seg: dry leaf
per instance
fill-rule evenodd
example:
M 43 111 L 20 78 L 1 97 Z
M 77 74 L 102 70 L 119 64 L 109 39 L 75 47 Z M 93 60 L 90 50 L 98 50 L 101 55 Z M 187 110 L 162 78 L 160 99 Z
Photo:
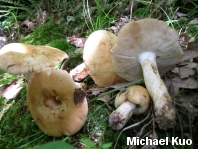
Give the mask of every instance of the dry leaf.
M 109 104 L 108 101 L 111 97 L 111 95 L 109 94 L 106 95 L 97 99 L 99 101 L 103 101 L 107 106 L 109 110 L 112 110 L 112 108 Z
M 180 68 L 179 69 L 179 74 L 182 79 L 185 78 L 190 77 L 188 76 L 194 75 L 195 71 L 191 68 L 186 67 L 182 67 Z
M 176 12 L 176 15 L 179 17 L 187 17 L 189 15 L 184 13 L 178 12 Z
M 194 69 L 195 68 L 196 69 L 198 65 L 197 63 L 193 62 L 182 62 L 178 65 L 181 65 L 182 67 L 182 65 L 189 68 L 193 68 Z
M 116 21 L 116 26 L 113 26 L 109 29 L 112 29 L 113 30 L 115 35 L 117 35 L 119 31 L 124 25 L 130 21 L 127 16 L 120 18 L 120 20 Z
M 190 89 L 194 89 L 198 88 L 198 83 L 197 81 L 190 78 L 181 79 L 178 75 L 175 75 L 173 78 L 169 79 L 165 79 L 165 85 L 166 85 L 168 89 L 170 94 L 173 95 L 179 92 L 179 89 L 183 88 Z
M 198 18 L 195 18 L 188 23 L 190 25 L 194 25 L 198 24 Z
M 179 74 L 179 69 L 180 68 L 176 67 L 170 72 L 173 72 L 175 74 Z
M 108 88 L 90 88 L 92 89 L 88 89 L 86 93 L 87 93 L 87 97 L 90 98 L 88 97 L 93 97 L 98 95 L 108 90 Z
M 96 96 L 107 91 L 111 89 L 115 89 L 127 84 L 129 83 L 127 82 L 123 83 L 121 83 L 112 85 L 107 87 L 101 88 L 91 88 L 87 90 L 87 94 L 89 97 Z M 122 88 L 120 89 L 118 90 L 120 91 L 124 89 Z
M 182 62 L 193 59 L 194 58 L 198 57 L 198 50 L 184 50 L 184 54 L 181 61 Z
M 75 46 L 80 48 L 84 47 L 84 46 L 86 39 L 87 38 L 84 38 L 78 37 L 74 35 L 72 36 L 67 38 L 67 41 L 71 44 L 75 45 Z
M 180 34 L 179 37 L 179 42 L 181 46 L 185 44 L 187 44 L 190 39 L 190 38 L 187 31 L 185 31 L 185 32 Z
M 17 78 L 18 79 L 14 79 L 11 84 L 9 84 L 2 86 L 0 92 L 0 96 L 1 94 L 3 98 L 10 99 L 15 98 L 20 92 L 23 88 L 22 85 L 24 82 Z
M 181 106 L 181 109 L 184 110 L 183 108 L 185 107 L 186 111 L 187 109 L 188 112 L 186 112 L 183 113 L 188 115 L 188 113 L 189 111 L 190 114 L 189 115 L 192 121 L 193 120 L 194 120 L 195 117 L 197 112 L 198 112 L 198 108 L 197 110 L 190 102 L 188 98 L 187 100 L 185 97 L 179 97 L 175 100 L 178 105 Z
M 198 41 L 196 41 L 188 43 L 188 45 L 186 50 L 198 50 Z

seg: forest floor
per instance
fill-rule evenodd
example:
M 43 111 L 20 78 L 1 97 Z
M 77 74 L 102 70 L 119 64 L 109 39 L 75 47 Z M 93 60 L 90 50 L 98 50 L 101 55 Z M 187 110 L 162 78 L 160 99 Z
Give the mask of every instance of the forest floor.
M 127 123 L 124 130 L 113 130 L 109 125 L 109 115 L 115 110 L 114 103 L 115 96 L 126 87 L 136 84 L 145 86 L 142 77 L 139 81 L 113 85 L 106 87 L 98 87 L 90 76 L 80 81 L 86 84 L 86 92 L 89 110 L 85 124 L 79 132 L 71 136 L 65 136 L 57 138 L 49 136 L 42 132 L 35 123 L 27 107 L 26 94 L 26 83 L 22 76 L 13 75 L 0 71 L 0 148 L 6 149 L 19 148 L 35 148 L 42 149 L 55 147 L 60 149 L 67 148 L 88 148 L 86 149 L 99 148 L 105 149 L 112 148 L 120 149 L 128 148 L 132 149 L 136 148 L 149 149 L 157 148 L 164 149 L 191 149 L 198 148 L 198 74 L 198 2 L 193 0 L 171 1 L 145 1 L 141 0 L 103 1 L 104 0 L 81 1 L 77 0 L 70 2 L 64 1 L 39 2 L 35 1 L 27 3 L 15 4 L 5 3 L 10 9 L 14 5 L 19 6 L 19 11 L 15 11 L 0 10 L 2 18 L 0 34 L 0 48 L 6 44 L 14 42 L 26 43 L 36 45 L 47 45 L 58 48 L 72 55 L 66 69 L 68 72 L 83 62 L 82 54 L 85 43 L 90 34 L 97 30 L 105 30 L 117 35 L 122 27 L 130 21 L 135 21 L 147 18 L 154 18 L 165 21 L 170 27 L 175 29 L 179 35 L 179 42 L 184 52 L 181 62 L 161 77 L 169 91 L 176 109 L 176 127 L 165 130 L 161 130 L 155 122 L 155 118 L 152 103 L 150 110 L 141 115 L 134 115 Z M 148 137 L 152 139 L 159 139 L 177 137 L 180 141 L 190 139 L 193 143 L 190 145 L 174 145 L 169 141 L 168 145 L 149 145 L 127 146 L 127 137 L 138 137 L 143 138 Z

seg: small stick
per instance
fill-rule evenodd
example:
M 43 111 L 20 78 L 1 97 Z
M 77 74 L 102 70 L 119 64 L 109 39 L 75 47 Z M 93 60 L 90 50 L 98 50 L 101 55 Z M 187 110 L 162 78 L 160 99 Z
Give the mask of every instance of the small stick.
M 65 70 L 69 63 L 72 57 L 72 52 L 69 52 L 68 55 L 68 59 L 66 60 L 65 61 L 62 65 L 60 69 L 63 70 Z
M 130 22 L 132 19 L 132 14 L 134 2 L 134 0 L 132 0 L 131 3 L 130 16 Z

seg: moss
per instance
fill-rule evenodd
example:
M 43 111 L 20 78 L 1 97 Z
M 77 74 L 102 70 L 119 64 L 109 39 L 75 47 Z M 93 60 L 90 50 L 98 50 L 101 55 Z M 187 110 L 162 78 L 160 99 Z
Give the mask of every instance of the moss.
M 39 26 L 34 30 L 35 31 L 31 33 L 19 41 L 19 42 L 24 43 L 26 43 L 36 45 L 44 45 L 49 43 L 54 40 L 64 38 L 63 31 L 64 33 L 64 26 L 62 25 L 57 25 L 51 22 L 49 22 L 47 23 Z
M 65 39 L 58 39 L 51 41 L 49 44 L 49 46 L 60 49 L 61 50 L 66 52 L 67 53 L 71 51 L 74 51 L 75 49 L 75 47 L 67 42 Z
M 48 141 L 52 141 L 53 138 L 45 135 L 36 125 L 32 119 L 31 115 L 29 111 L 27 111 L 26 100 L 25 95 L 27 90 L 23 90 L 22 94 L 16 99 L 15 99 L 10 103 L 7 102 L 7 104 L 11 104 L 9 108 L 4 114 L 1 119 L 0 128 L 0 148 L 8 149 L 13 148 L 28 148 L 34 146 L 33 144 L 40 144 L 44 143 Z M 37 138 L 42 138 L 43 139 L 39 139 Z
M 78 53 L 76 54 L 72 57 L 72 58 L 69 63 L 69 67 L 72 68 L 73 68 L 82 63 L 83 61 L 82 54 Z

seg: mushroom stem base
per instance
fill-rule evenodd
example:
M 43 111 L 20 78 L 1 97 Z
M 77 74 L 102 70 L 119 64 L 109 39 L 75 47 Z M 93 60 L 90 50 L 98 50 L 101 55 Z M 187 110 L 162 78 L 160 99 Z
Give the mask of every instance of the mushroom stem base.
M 131 116 L 132 116 L 133 112 L 133 111 L 136 107 L 133 103 L 127 101 L 123 102 L 115 111 L 113 111 L 109 117 L 109 126 L 113 128 L 111 129 L 118 130 L 119 130 L 123 128 L 124 126 L 128 121 Z

